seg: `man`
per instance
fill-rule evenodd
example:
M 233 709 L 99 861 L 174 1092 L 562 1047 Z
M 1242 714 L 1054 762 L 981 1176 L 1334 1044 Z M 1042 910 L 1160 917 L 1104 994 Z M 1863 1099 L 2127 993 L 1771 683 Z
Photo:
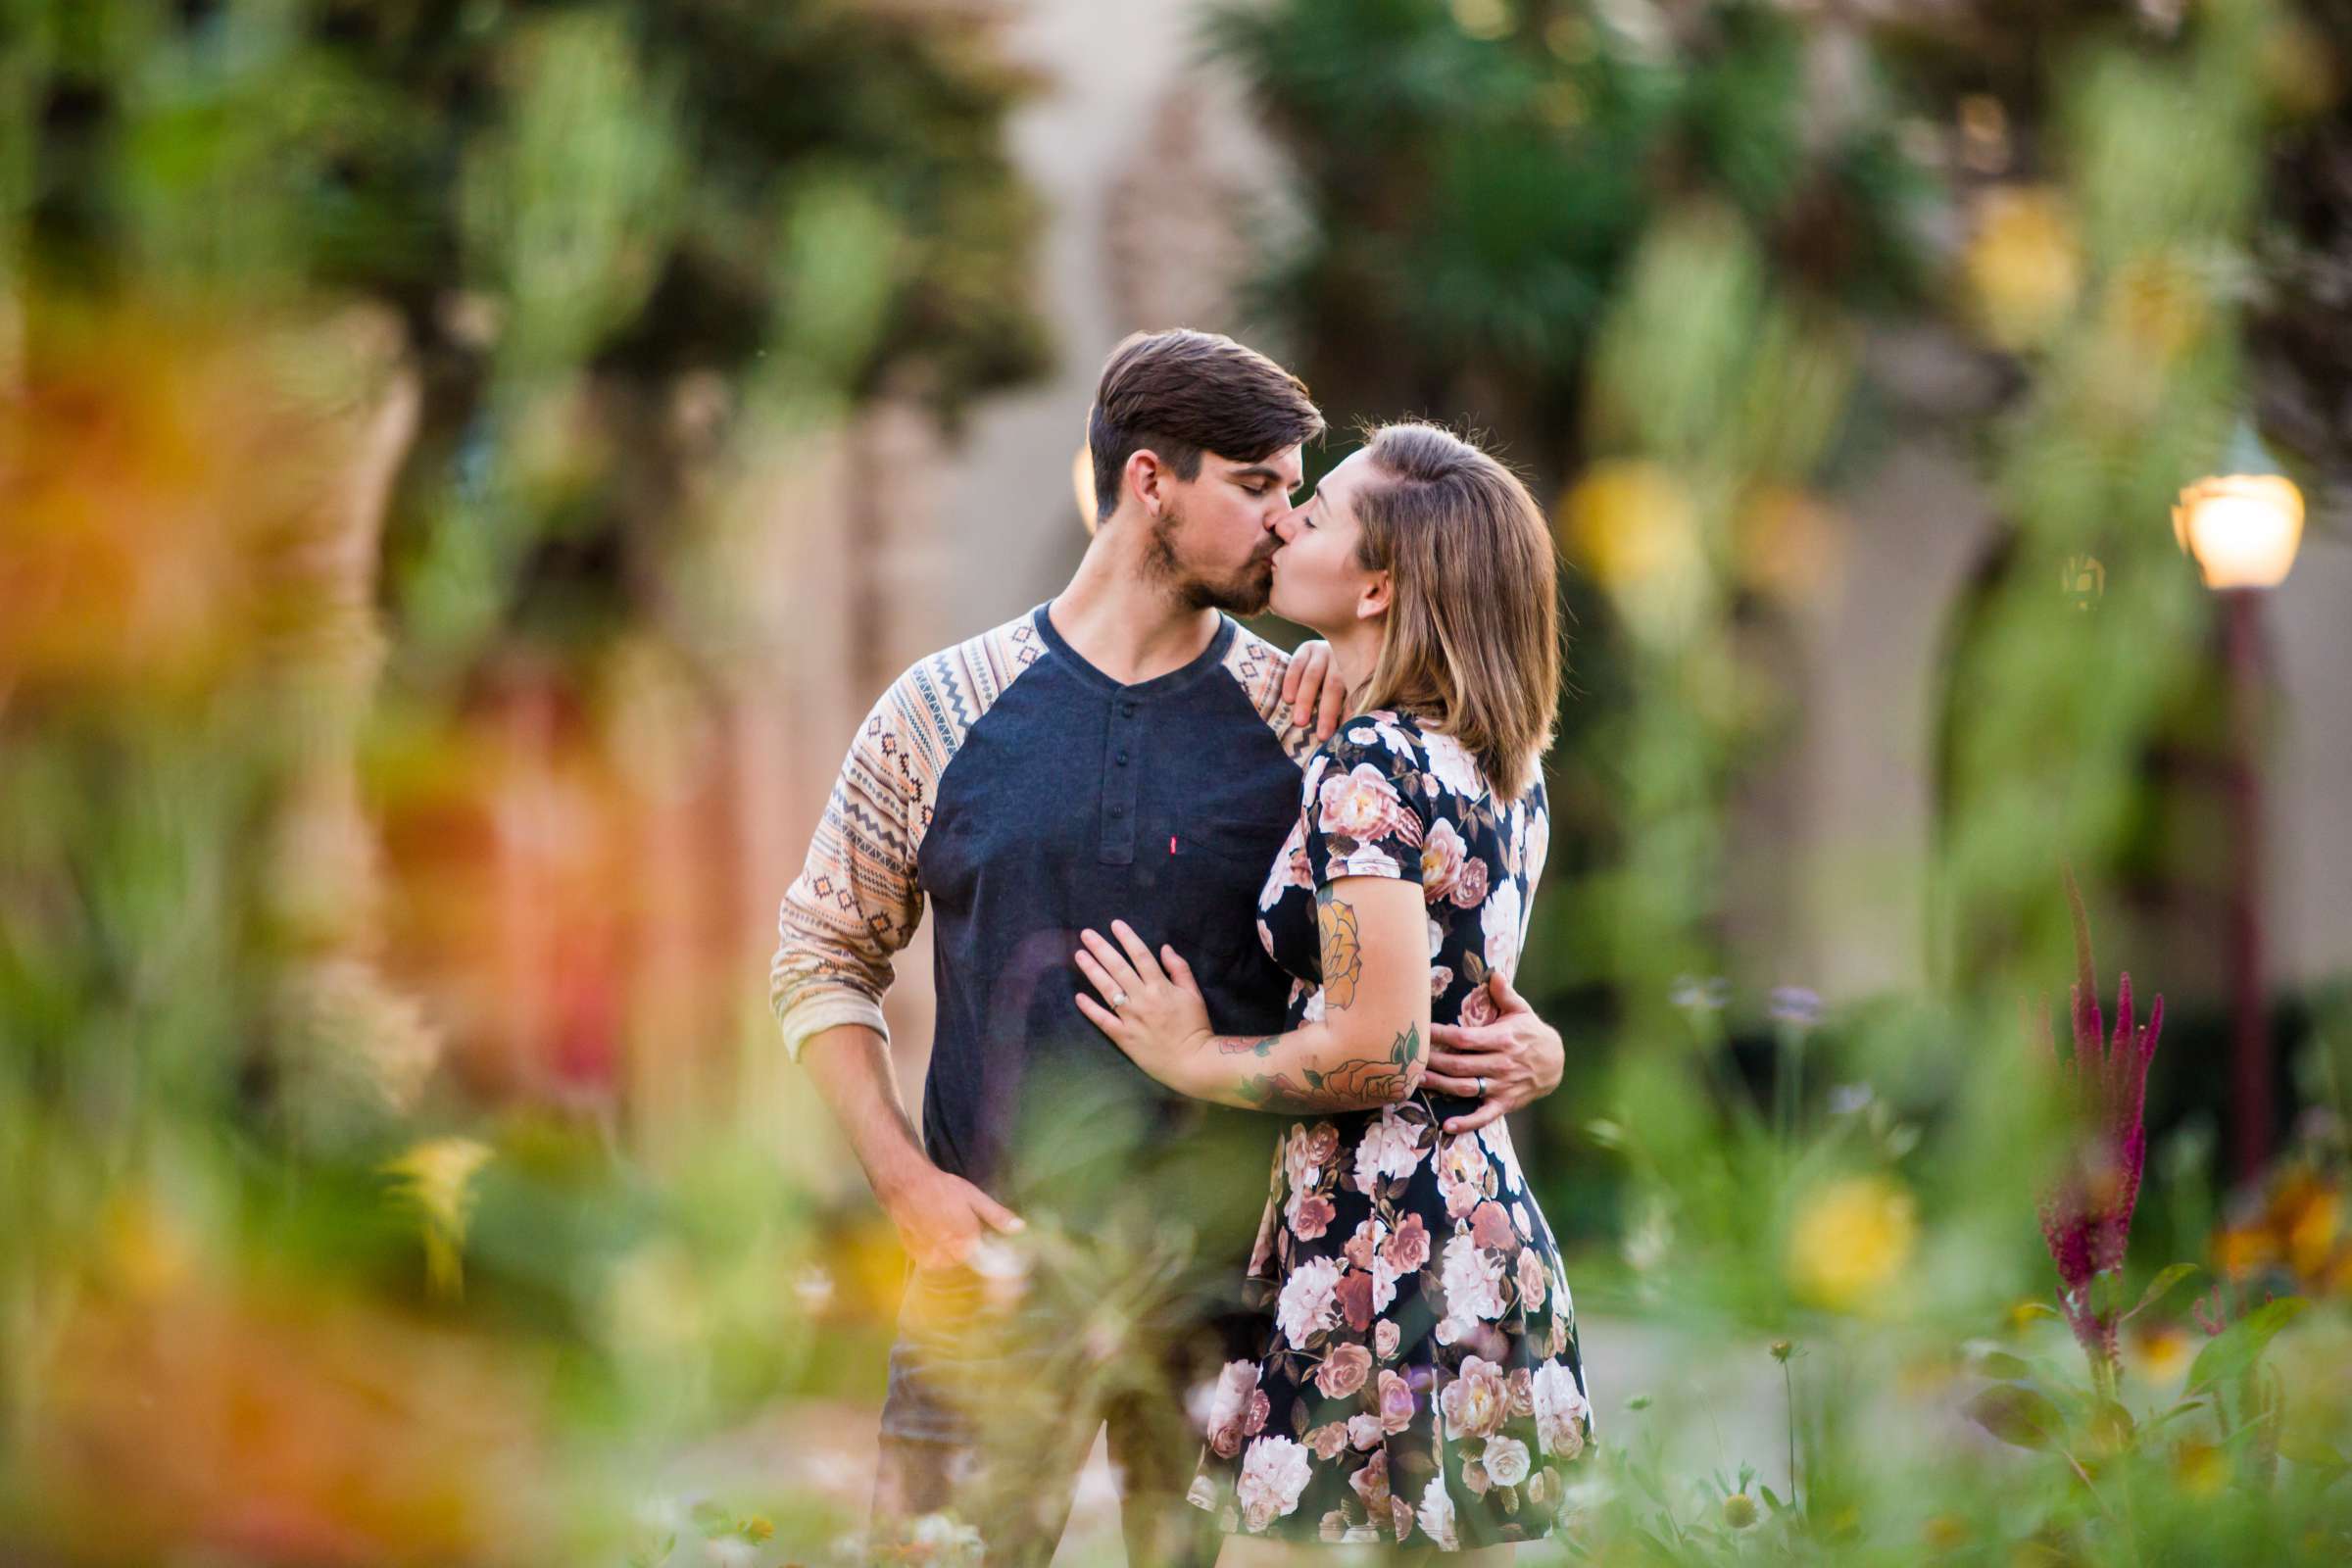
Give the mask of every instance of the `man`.
M 981 1528 L 991 1563 L 1048 1563 L 1062 1530 L 1076 1472 L 1102 1419 L 1125 1482 L 1121 1516 L 1131 1562 L 1210 1562 L 1217 1543 L 1181 1499 L 1199 1446 L 1182 1425 L 1181 1393 L 1225 1356 L 1256 1352 L 1210 1333 L 1215 1282 L 1238 1289 L 1275 1135 L 1270 1121 L 1168 1099 L 1077 1012 L 1076 934 L 1119 917 L 1187 956 L 1221 1030 L 1279 1032 L 1290 985 L 1256 941 L 1256 895 L 1299 807 L 1299 768 L 1317 738 L 1336 728 L 1345 695 L 1325 684 L 1322 649 L 1293 661 L 1229 618 L 1265 608 L 1278 522 L 1302 479 L 1301 450 L 1325 425 L 1298 378 L 1227 337 L 1174 330 L 1128 338 L 1107 361 L 1089 420 L 1098 530 L 1069 585 L 1048 605 L 917 663 L 877 703 L 853 746 L 802 874 L 784 899 L 770 992 L 787 1042 L 838 1120 L 913 1261 L 885 1404 L 875 1504 L 878 1537 L 914 1515 L 952 1508 Z M 1036 1203 L 1072 1236 L 1130 1236 L 1140 1259 L 1188 1218 L 1204 1247 L 1163 1272 L 1213 1288 L 1139 1292 L 1119 1272 L 1066 1289 L 1059 1328 L 982 1340 L 951 1331 L 983 1318 L 987 1292 L 968 1266 L 984 1238 L 1025 1229 L 1007 1200 Z M 1561 1074 L 1559 1038 L 1505 993 L 1497 1024 L 1434 1036 L 1433 1067 L 1493 1085 L 1481 1121 L 1547 1093 Z M 937 1020 L 918 1141 L 897 1094 L 879 1001 L 927 903 L 935 920 Z M 1029 1388 L 1074 1343 L 1101 1400 L 1072 1407 L 1073 1387 Z M 1008 1415 L 1023 1394 L 1043 1396 L 1036 1420 Z

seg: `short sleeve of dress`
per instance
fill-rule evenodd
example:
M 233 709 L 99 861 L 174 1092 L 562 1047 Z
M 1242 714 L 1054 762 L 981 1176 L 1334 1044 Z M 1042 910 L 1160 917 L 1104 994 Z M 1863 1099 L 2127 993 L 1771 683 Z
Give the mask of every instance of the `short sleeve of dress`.
M 1426 787 L 1421 756 L 1406 732 L 1381 714 L 1350 719 L 1314 757 L 1307 771 L 1304 809 L 1307 859 L 1318 886 L 1347 876 L 1380 876 L 1421 883 Z

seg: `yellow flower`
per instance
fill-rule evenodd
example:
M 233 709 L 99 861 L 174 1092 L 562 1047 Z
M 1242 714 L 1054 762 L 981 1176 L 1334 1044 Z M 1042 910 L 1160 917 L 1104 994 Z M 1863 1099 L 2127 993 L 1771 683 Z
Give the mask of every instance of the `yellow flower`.
M 2278 1256 L 2277 1240 L 2266 1230 L 2251 1226 L 2230 1226 L 2216 1234 L 2212 1244 L 2213 1260 L 2217 1271 L 2230 1281 L 2242 1282 L 2275 1262 Z
M 2007 1314 L 2009 1330 L 2013 1333 L 2025 1333 L 2038 1321 L 2059 1319 L 2060 1314 L 2044 1300 L 2036 1298 L 2027 1298 L 2014 1303 Z
M 2137 1326 L 2131 1336 L 2127 1349 L 2127 1362 L 2136 1374 L 2151 1383 L 2167 1383 L 2182 1374 L 2189 1360 L 2191 1352 L 2190 1337 L 2177 1325 Z
M 1915 1203 L 1909 1192 L 1881 1176 L 1857 1176 L 1832 1182 L 1815 1191 L 1798 1213 L 1789 1236 L 1786 1263 L 1789 1283 L 1800 1298 L 1835 1310 L 1853 1311 L 1869 1307 L 1909 1262 L 1916 1236 Z
M 1734 1530 L 1744 1530 L 1753 1526 L 1758 1520 L 1760 1511 L 1754 1499 L 1743 1492 L 1727 1494 L 1722 1505 L 1722 1512 L 1725 1523 Z
M 1560 524 L 1569 557 L 1614 597 L 1635 630 L 1651 635 L 1670 635 L 1688 624 L 1705 596 L 1706 570 L 1695 505 L 1682 481 L 1662 464 L 1636 460 L 1611 460 L 1595 464 L 1560 503 Z
M 462 1137 L 449 1137 L 419 1142 L 384 1167 L 395 1180 L 397 1193 L 423 1217 L 429 1282 L 436 1292 L 454 1295 L 462 1288 L 460 1257 L 472 1205 L 471 1180 L 492 1155 L 492 1149 L 478 1141 Z
M 2174 1469 L 2183 1491 L 2193 1495 L 2207 1496 L 2218 1493 L 2229 1479 L 2227 1457 L 2218 1446 L 2198 1441 L 2182 1443 L 2174 1452 Z
M 2342 1194 L 2335 1186 L 2305 1171 L 2299 1171 L 2280 1185 L 2270 1205 L 2269 1216 L 2271 1231 L 2281 1246 L 2288 1264 L 2300 1278 L 2320 1276 L 2327 1267 L 2341 1230 Z
M 2070 311 L 2082 285 L 2082 265 L 2071 216 L 2058 192 L 2045 188 L 1999 186 L 1986 190 L 1978 203 L 1974 232 L 1962 260 L 1963 276 L 1973 308 L 1986 336 L 1997 346 L 2014 352 L 2034 348 L 2047 342 Z

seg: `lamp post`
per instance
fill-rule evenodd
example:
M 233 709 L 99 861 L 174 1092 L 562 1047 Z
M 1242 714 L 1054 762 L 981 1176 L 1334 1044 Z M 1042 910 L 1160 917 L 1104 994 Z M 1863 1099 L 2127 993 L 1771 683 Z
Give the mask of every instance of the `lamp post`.
M 2233 872 L 2228 913 L 2227 977 L 2231 1025 L 2232 1127 L 2238 1178 L 2256 1180 L 2267 1163 L 2273 1122 L 2271 1042 L 2264 1001 L 2261 941 L 2261 605 L 2263 593 L 2282 581 L 2293 564 L 2303 525 L 2304 498 L 2264 450 L 2251 425 L 2241 422 L 2225 457 L 2224 473 L 2200 479 L 2183 489 L 2172 514 L 2177 543 L 2197 562 L 2206 585 L 2220 596 L 2229 689 L 2230 779 Z

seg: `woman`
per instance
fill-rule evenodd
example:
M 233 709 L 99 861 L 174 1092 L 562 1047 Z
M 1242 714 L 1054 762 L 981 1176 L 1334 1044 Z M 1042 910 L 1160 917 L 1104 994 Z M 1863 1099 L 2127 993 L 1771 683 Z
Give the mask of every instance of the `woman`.
M 1181 955 L 1147 949 L 1124 922 L 1084 935 L 1079 965 L 1102 1000 L 1080 997 L 1082 1010 L 1147 1071 L 1178 1092 L 1287 1117 L 1250 1277 L 1253 1298 L 1274 1308 L 1261 1358 L 1225 1366 L 1194 1497 L 1233 1533 L 1220 1563 L 1268 1560 L 1260 1538 L 1293 1543 L 1391 1542 L 1412 1553 L 1495 1548 L 1547 1534 L 1592 1429 L 1572 1308 L 1553 1239 L 1523 1179 L 1502 1122 L 1449 1136 L 1442 1126 L 1479 1099 L 1484 1086 L 1428 1070 L 1430 1022 L 1483 1022 L 1490 971 L 1514 971 L 1548 836 L 1539 759 L 1549 742 L 1559 675 L 1554 556 L 1543 515 L 1514 474 L 1471 444 L 1429 424 L 1382 427 L 1281 523 L 1271 608 L 1325 637 L 1356 712 L 1308 764 L 1301 816 L 1260 894 L 1259 939 L 1295 979 L 1288 1033 L 1258 1040 L 1216 1036 Z

